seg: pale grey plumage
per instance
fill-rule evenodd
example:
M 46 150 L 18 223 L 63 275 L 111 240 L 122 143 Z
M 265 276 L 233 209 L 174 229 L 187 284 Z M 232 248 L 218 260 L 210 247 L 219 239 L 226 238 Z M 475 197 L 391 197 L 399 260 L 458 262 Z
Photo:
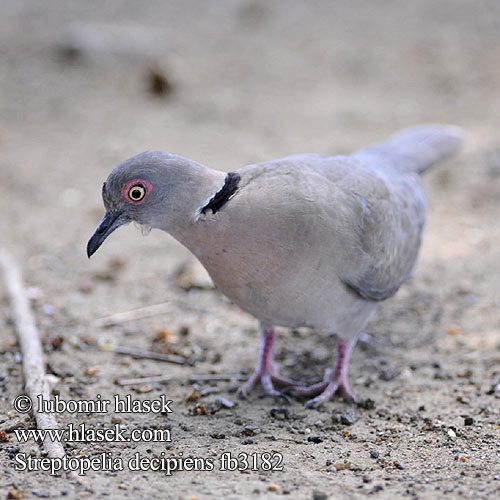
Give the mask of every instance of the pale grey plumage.
M 237 189 L 215 213 L 202 209 L 224 185 L 225 174 L 169 153 L 146 152 L 119 165 L 110 175 L 103 190 L 106 209 L 116 220 L 115 227 L 104 221 L 89 244 L 89 254 L 93 253 L 109 233 L 123 223 L 133 220 L 168 231 L 195 254 L 208 271 L 217 287 L 233 301 L 260 320 L 262 325 L 305 326 L 336 333 L 352 345 L 376 307 L 376 303 L 394 295 L 413 269 L 420 245 L 427 205 L 419 177 L 420 172 L 456 153 L 461 145 L 461 133 L 455 127 L 423 126 L 403 131 L 384 142 L 347 156 L 298 155 L 241 168 L 235 172 L 240 177 Z M 152 186 L 148 199 L 136 206 L 123 196 L 123 186 L 133 179 L 149 182 Z M 343 379 L 345 394 L 350 393 Z M 316 398 L 315 404 L 325 400 Z M 270 384 L 268 392 L 274 393 Z

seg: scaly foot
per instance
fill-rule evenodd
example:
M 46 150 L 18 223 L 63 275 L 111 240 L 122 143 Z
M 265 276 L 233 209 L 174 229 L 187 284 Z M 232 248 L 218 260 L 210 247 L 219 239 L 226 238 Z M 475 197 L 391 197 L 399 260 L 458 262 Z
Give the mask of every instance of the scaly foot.
M 347 377 L 348 365 L 350 356 L 354 343 L 343 339 L 339 339 L 337 347 L 337 353 L 333 370 L 326 373 L 323 381 L 308 387 L 299 387 L 295 388 L 291 391 L 294 396 L 317 396 L 306 402 L 305 406 L 309 408 L 317 408 L 332 398 L 334 394 L 338 392 L 347 402 L 354 402 L 357 400 L 351 391 L 348 384 Z
M 241 397 L 246 397 L 251 390 L 260 382 L 264 390 L 266 395 L 270 396 L 283 398 L 289 402 L 290 398 L 286 395 L 275 389 L 273 384 L 283 387 L 294 386 L 300 385 L 300 383 L 284 377 L 280 377 L 274 364 L 273 355 L 273 348 L 275 332 L 273 327 L 261 325 L 261 340 L 259 358 L 258 364 L 254 372 L 248 381 L 239 388 L 237 394 Z

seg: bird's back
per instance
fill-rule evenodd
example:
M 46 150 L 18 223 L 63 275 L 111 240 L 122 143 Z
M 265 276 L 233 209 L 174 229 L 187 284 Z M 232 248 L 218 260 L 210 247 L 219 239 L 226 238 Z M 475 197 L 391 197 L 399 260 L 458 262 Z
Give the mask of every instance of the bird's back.
M 462 133 L 458 128 L 449 126 L 426 125 L 404 130 L 383 142 L 359 151 L 349 156 L 297 155 L 242 169 L 255 185 L 271 183 L 276 185 L 275 189 L 280 192 L 279 184 L 290 183 L 291 193 L 297 193 L 304 203 L 298 203 L 300 215 L 301 204 L 305 212 L 314 212 L 318 218 L 316 236 L 324 246 L 331 237 L 331 250 L 339 254 L 338 244 L 342 246 L 341 257 L 344 252 L 349 252 L 351 265 L 345 265 L 340 277 L 359 294 L 366 299 L 381 300 L 392 296 L 411 273 L 417 257 L 425 218 L 426 202 L 418 174 L 457 153 L 462 143 Z

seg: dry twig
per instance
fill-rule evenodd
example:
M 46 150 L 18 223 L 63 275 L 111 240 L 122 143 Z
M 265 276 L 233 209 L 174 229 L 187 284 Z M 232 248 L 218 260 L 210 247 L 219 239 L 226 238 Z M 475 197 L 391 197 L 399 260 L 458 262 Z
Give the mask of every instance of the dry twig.
M 194 374 L 189 377 L 189 381 L 192 382 L 218 381 L 246 381 L 249 377 L 245 375 L 237 374 L 200 374 L 198 375 Z
M 38 395 L 44 400 L 50 400 L 50 388 L 45 374 L 40 336 L 33 317 L 22 281 L 21 271 L 6 250 L 0 248 L 0 266 L 3 270 L 6 288 L 10 301 L 19 344 L 22 356 L 23 371 L 25 383 L 25 391 L 32 401 L 33 405 L 33 413 L 38 429 L 57 429 L 57 423 L 53 413 L 39 413 Z M 43 443 L 43 447 L 50 458 L 61 458 L 66 454 L 60 442 L 46 439 Z
M 120 386 L 124 386 L 137 385 L 148 384 L 166 382 L 176 380 L 178 378 L 167 375 L 159 375 L 157 376 L 142 377 L 130 379 L 117 379 L 116 384 Z
M 236 374 L 201 374 L 197 375 L 191 375 L 188 379 L 190 383 L 194 382 L 215 381 L 244 381 L 248 380 L 248 376 Z M 158 375 L 156 376 L 143 377 L 127 379 L 117 379 L 116 384 L 121 386 L 136 385 L 166 382 L 180 379 L 178 377 L 174 377 L 167 375 Z
M 96 327 L 106 327 L 115 325 L 130 321 L 167 313 L 172 310 L 172 305 L 169 303 L 161 303 L 158 304 L 140 308 L 129 311 L 107 315 L 103 318 L 96 321 Z
M 186 365 L 190 365 L 194 364 L 194 361 L 189 359 L 182 356 L 164 354 L 158 353 L 151 351 L 147 351 L 135 348 L 131 348 L 123 346 L 104 346 L 101 350 L 108 350 L 119 354 L 123 354 L 131 356 L 136 358 L 151 359 L 157 360 L 174 364 Z

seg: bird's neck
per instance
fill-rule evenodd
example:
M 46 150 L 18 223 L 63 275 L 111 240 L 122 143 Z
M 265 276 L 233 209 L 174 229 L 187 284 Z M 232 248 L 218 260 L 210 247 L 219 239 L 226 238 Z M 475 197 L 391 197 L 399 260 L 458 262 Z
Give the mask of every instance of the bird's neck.
M 200 166 L 192 174 L 188 184 L 183 186 L 183 192 L 177 195 L 184 197 L 184 202 L 178 204 L 174 213 L 168 213 L 168 220 L 159 227 L 166 231 L 196 255 L 199 248 L 211 243 L 207 239 L 207 233 L 205 225 L 201 221 L 206 217 L 211 217 L 202 213 L 201 209 L 210 202 L 217 192 L 221 190 L 224 185 L 227 174 L 223 172 Z

